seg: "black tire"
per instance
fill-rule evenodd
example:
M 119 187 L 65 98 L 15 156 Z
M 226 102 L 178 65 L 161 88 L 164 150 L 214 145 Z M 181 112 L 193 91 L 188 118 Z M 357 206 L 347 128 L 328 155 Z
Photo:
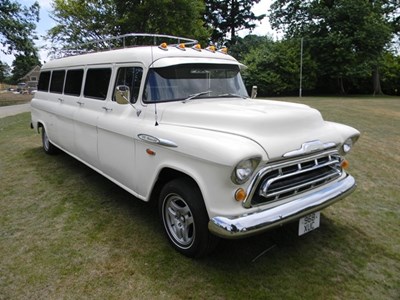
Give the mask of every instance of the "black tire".
M 188 179 L 184 178 L 179 178 L 169 182 L 162 188 L 159 199 L 159 212 L 165 231 L 170 243 L 177 251 L 186 256 L 196 258 L 204 256 L 211 252 L 215 247 L 219 239 L 208 231 L 208 224 L 209 218 L 199 189 L 195 183 Z
M 43 149 L 46 154 L 53 155 L 58 153 L 59 152 L 58 148 L 51 143 L 49 139 L 45 129 L 43 125 L 41 128 L 42 139 L 42 143 Z

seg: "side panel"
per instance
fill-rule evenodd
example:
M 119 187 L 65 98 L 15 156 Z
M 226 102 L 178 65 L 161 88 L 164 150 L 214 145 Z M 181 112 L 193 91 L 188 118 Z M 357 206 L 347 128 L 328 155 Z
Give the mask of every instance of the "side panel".
M 134 184 L 135 162 L 135 137 L 137 134 L 137 124 L 141 121 L 134 110 L 130 105 L 122 105 L 112 101 L 106 103 L 108 110 L 99 115 L 98 126 L 98 148 L 99 166 L 107 175 L 113 178 L 123 185 L 132 190 L 135 190 Z

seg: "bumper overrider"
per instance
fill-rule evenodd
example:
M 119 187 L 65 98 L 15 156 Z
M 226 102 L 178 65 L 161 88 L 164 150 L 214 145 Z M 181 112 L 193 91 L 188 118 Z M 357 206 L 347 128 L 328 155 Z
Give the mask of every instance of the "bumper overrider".
M 356 184 L 355 180 L 352 176 L 347 174 L 347 176 L 323 188 L 305 195 L 294 200 L 275 207 L 257 211 L 252 213 L 235 216 L 215 216 L 209 221 L 208 228 L 214 234 L 221 237 L 231 239 L 240 238 L 257 234 L 301 218 L 307 215 L 320 210 L 347 196 L 355 190 Z

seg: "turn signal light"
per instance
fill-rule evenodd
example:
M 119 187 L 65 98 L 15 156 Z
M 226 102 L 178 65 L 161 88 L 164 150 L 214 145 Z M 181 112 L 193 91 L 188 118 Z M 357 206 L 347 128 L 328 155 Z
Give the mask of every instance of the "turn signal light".
M 244 201 L 246 199 L 247 195 L 247 194 L 243 188 L 240 188 L 236 190 L 235 195 L 235 200 L 238 201 Z
M 348 161 L 346 159 L 341 162 L 341 166 L 343 169 L 347 169 L 349 166 L 350 165 Z

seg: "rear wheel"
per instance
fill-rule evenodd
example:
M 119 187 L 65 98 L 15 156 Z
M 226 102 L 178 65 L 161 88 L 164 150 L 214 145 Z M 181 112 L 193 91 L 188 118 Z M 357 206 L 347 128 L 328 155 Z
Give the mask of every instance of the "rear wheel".
M 58 148 L 53 145 L 50 141 L 48 137 L 47 133 L 44 127 L 42 125 L 41 129 L 42 137 L 42 144 L 44 152 L 51 155 L 54 154 L 56 154 L 58 152 Z
M 208 222 L 209 220 L 199 188 L 190 179 L 176 179 L 166 184 L 160 193 L 159 204 L 159 210 L 165 231 L 170 242 L 175 249 L 186 256 L 191 257 L 200 257 L 206 255 L 215 248 L 218 238 L 210 233 L 208 229 Z

